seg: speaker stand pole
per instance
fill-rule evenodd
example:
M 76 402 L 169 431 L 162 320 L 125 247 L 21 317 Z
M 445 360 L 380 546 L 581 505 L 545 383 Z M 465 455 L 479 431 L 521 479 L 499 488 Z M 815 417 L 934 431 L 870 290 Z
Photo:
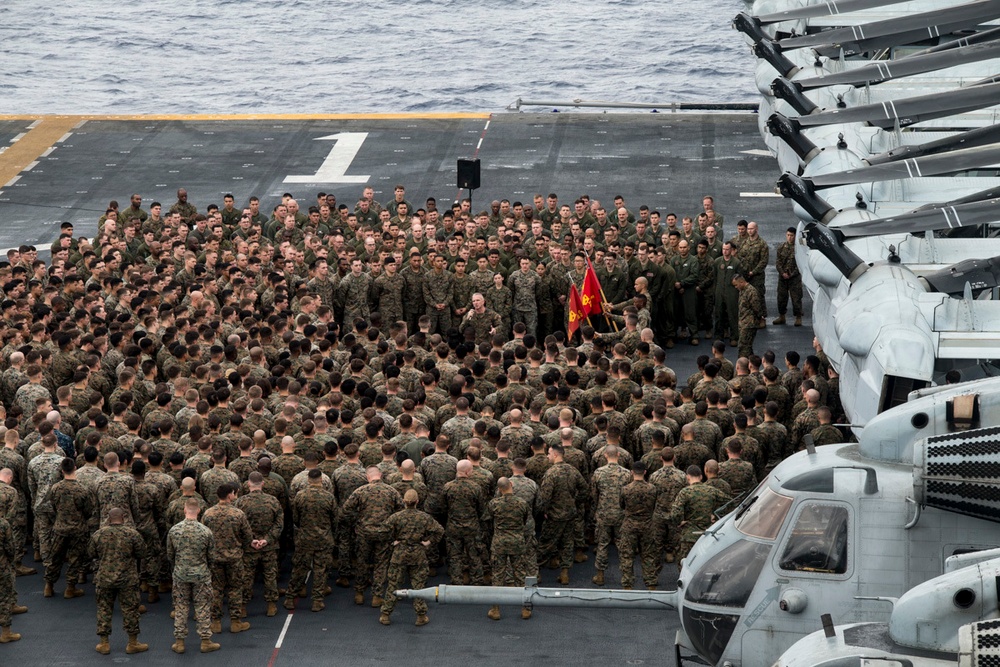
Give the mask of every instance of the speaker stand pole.
M 470 215 L 475 215 L 474 209 L 472 206 L 472 189 L 468 187 L 468 196 L 470 203 Z

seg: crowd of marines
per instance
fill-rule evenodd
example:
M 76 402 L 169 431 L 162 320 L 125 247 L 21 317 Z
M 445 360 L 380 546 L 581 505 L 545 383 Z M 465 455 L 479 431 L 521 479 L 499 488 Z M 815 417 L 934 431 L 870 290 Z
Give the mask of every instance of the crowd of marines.
M 596 586 L 606 585 L 612 545 L 618 552 L 620 586 L 634 587 L 636 562 L 646 588 L 655 588 L 663 563 L 681 562 L 702 531 L 755 486 L 782 459 L 806 445 L 842 442 L 837 377 L 818 345 L 810 356 L 754 354 L 753 337 L 765 323 L 764 278 L 770 251 L 754 222 L 739 221 L 734 237 L 722 241 L 723 217 L 706 196 L 701 214 L 682 219 L 640 206 L 635 217 L 617 196 L 610 216 L 596 200 L 536 196 L 532 204 L 493 201 L 489 211 L 472 214 L 467 199 L 440 213 L 433 198 L 415 209 L 399 185 L 382 206 L 367 187 L 353 209 L 322 192 L 304 214 L 290 194 L 265 215 L 256 196 L 239 209 L 232 194 L 200 213 L 182 189 L 169 209 L 133 194 L 128 207 L 109 206 L 93 238 L 79 237 L 66 222 L 46 264 L 31 245 L 10 251 L 0 267 L 0 418 L 0 644 L 18 640 L 11 617 L 28 611 L 17 599 L 14 579 L 38 573 L 24 562 L 29 547 L 43 567 L 43 596 L 79 597 L 89 576 L 96 587 L 98 653 L 109 654 L 115 600 L 122 610 L 129 655 L 149 649 L 138 638 L 143 607 L 171 594 L 175 652 L 183 653 L 192 613 L 202 652 L 216 651 L 225 607 L 232 634 L 248 630 L 247 601 L 262 591 L 268 617 L 308 596 L 311 612 L 321 612 L 334 586 L 353 589 L 355 604 L 379 608 L 379 622 L 389 626 L 399 587 L 421 588 L 442 567 L 452 584 L 519 586 L 548 566 L 561 586 L 594 549 Z M 566 339 L 566 294 L 594 266 L 601 283 L 606 317 L 594 317 Z M 801 325 L 801 289 L 791 231 L 777 254 L 779 325 L 791 300 L 796 325 Z M 690 378 L 678 378 L 666 361 L 675 341 L 703 338 L 716 339 Z M 415 600 L 416 626 L 429 622 L 426 603 Z M 280 564 L 290 555 L 291 578 L 279 589 Z

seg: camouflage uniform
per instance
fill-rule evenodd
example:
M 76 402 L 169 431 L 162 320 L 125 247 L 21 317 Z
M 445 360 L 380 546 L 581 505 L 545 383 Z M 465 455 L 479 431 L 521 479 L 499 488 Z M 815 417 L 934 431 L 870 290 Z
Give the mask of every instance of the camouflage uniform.
M 595 561 L 596 570 L 605 571 L 608 567 L 610 543 L 613 541 L 621 552 L 621 528 L 624 515 L 622 508 L 622 491 L 632 478 L 630 473 L 618 463 L 604 465 L 595 471 L 591 480 L 591 500 L 595 509 L 597 547 Z
M 472 329 L 472 339 L 477 343 L 489 342 L 491 338 L 493 329 L 497 333 L 504 333 L 502 319 L 496 312 L 487 309 L 482 313 L 477 313 L 471 310 L 468 319 L 464 319 L 459 325 L 463 334 Z
M 333 480 L 336 490 L 336 498 L 339 505 L 343 505 L 354 491 L 367 483 L 366 471 L 358 464 L 347 463 L 334 470 Z M 352 529 L 347 522 L 338 522 L 336 530 L 336 541 L 338 552 L 338 566 L 339 574 L 343 577 L 349 577 L 353 572 L 353 565 L 355 550 L 355 542 Z
M 52 486 L 49 494 L 54 518 L 52 526 L 53 534 L 52 546 L 46 566 L 44 578 L 46 583 L 53 584 L 58 580 L 64 562 L 68 560 L 67 584 L 74 585 L 82 580 L 86 563 L 89 534 L 88 524 L 92 515 L 96 514 L 96 506 L 92 492 L 84 485 L 76 480 L 63 479 Z
M 338 294 L 344 305 L 344 333 L 351 332 L 354 328 L 353 322 L 355 318 L 368 319 L 370 315 L 368 297 L 372 279 L 370 274 L 363 272 L 357 276 L 350 272 L 342 278 L 338 287 Z
M 483 516 L 486 505 L 481 485 L 471 478 L 456 478 L 444 485 L 441 495 L 441 503 L 446 517 L 445 536 L 448 558 L 449 577 L 452 584 L 461 584 L 463 573 L 468 570 L 473 585 L 483 585 L 483 557 L 480 540 L 482 531 L 480 520 Z
M 739 496 L 753 489 L 757 484 L 757 479 L 755 474 L 753 465 L 749 462 L 741 459 L 730 459 L 719 464 L 719 478 L 727 482 L 730 486 L 735 496 Z
M 532 516 L 532 510 L 528 503 L 512 493 L 492 499 L 487 506 L 487 511 L 493 522 L 493 537 L 491 545 L 491 562 L 493 585 L 500 586 L 523 587 L 527 568 L 526 558 L 527 552 L 525 538 L 526 527 Z
M 375 481 L 367 484 L 354 491 L 343 507 L 342 517 L 347 523 L 355 525 L 356 551 L 356 566 L 355 593 L 363 593 L 371 585 L 374 595 L 384 599 L 384 595 L 391 544 L 385 523 L 390 516 L 403 508 L 402 499 L 395 489 L 381 481 Z
M 740 293 L 738 309 L 739 317 L 739 356 L 748 357 L 753 354 L 753 343 L 756 336 L 758 322 L 767 315 L 762 293 L 752 284 L 747 284 Z
M 843 433 L 836 427 L 831 424 L 825 424 L 817 427 L 810 432 L 816 446 L 822 445 L 835 444 L 846 442 Z
M 537 295 L 539 280 L 537 273 L 529 269 L 528 273 L 520 270 L 513 272 L 507 279 L 506 285 L 510 288 L 513 294 L 513 323 L 523 322 L 526 327 L 526 335 L 536 335 L 538 320 Z
M 513 308 L 513 294 L 509 288 L 503 285 L 499 290 L 494 286 L 482 293 L 486 303 L 486 308 L 495 312 L 501 317 L 502 323 L 502 331 L 505 335 L 509 335 L 511 328 L 511 319 Z
M 198 521 L 184 519 L 169 530 L 166 543 L 168 560 L 173 563 L 172 597 L 174 614 L 174 638 L 183 640 L 188 634 L 187 624 L 193 602 L 197 633 L 202 640 L 211 639 L 211 609 L 213 602 L 213 593 L 210 563 L 215 551 L 215 543 L 212 531 Z
M 652 521 L 652 530 L 656 546 L 657 561 L 656 568 L 657 579 L 662 568 L 661 557 L 665 549 L 669 552 L 676 552 L 678 545 L 678 537 L 676 526 L 671 524 L 670 513 L 675 497 L 686 484 L 686 476 L 681 470 L 673 466 L 664 466 L 652 474 L 649 479 L 657 491 L 657 498 Z
M 404 312 L 403 301 L 403 293 L 405 286 L 405 279 L 397 272 L 391 277 L 386 272 L 375 279 L 372 289 L 374 303 L 377 310 L 382 316 L 383 322 L 387 325 L 403 319 Z
M 714 513 L 716 509 L 729 501 L 730 497 L 711 485 L 703 483 L 698 483 L 684 487 L 677 495 L 670 512 L 670 518 L 680 529 L 680 551 L 677 555 L 677 561 L 683 560 L 699 537 L 701 532 L 707 529 L 714 521 Z
M 102 637 L 111 635 L 114 600 L 118 598 L 122 609 L 124 630 L 129 635 L 139 635 L 139 583 L 138 562 L 145 557 L 145 545 L 139 532 L 127 524 L 115 525 L 108 524 L 95 532 L 90 541 L 90 556 L 98 562 L 94 579 L 97 607 L 97 634 Z
M 553 465 L 545 473 L 540 486 L 539 500 L 541 510 L 546 514 L 539 540 L 538 555 L 544 561 L 551 557 L 558 557 L 561 569 L 568 569 L 572 565 L 574 546 L 574 523 L 579 513 L 578 506 L 583 506 L 587 499 L 588 493 L 586 482 L 578 470 L 564 461 Z
M 403 288 L 402 297 L 403 312 L 410 332 L 418 331 L 418 320 L 420 315 L 424 314 L 423 284 L 426 274 L 422 272 L 414 272 L 408 264 L 398 272 L 403 279 Z
M 148 473 L 144 480 L 136 483 L 134 492 L 137 512 L 135 519 L 135 527 L 143 538 L 146 549 L 146 555 L 141 564 L 141 575 L 142 581 L 150 586 L 156 586 L 160 583 L 161 568 L 164 556 L 159 529 L 162 522 L 166 496 L 156 484 L 152 482 Z
M 11 622 L 12 608 L 16 605 L 17 601 L 15 586 L 15 565 L 19 549 L 15 543 L 14 535 L 9 523 L 4 516 L 0 515 L 0 628 L 10 628 Z
M 296 529 L 292 569 L 285 606 L 305 585 L 306 578 L 311 569 L 313 575 L 312 601 L 321 603 L 334 548 L 334 536 L 337 523 L 337 501 L 333 494 L 328 492 L 321 487 L 311 485 L 298 494 L 292 504 L 293 519 Z
M 444 334 L 451 328 L 452 320 L 453 296 L 453 275 L 445 270 L 439 271 L 435 269 L 424 276 L 422 288 L 423 294 L 423 300 L 426 306 L 426 314 L 431 317 L 431 325 L 430 332 Z M 444 310 L 438 310 L 435 304 L 444 304 Z
M 129 475 L 121 472 L 116 474 L 109 473 L 102 477 L 97 485 L 96 490 L 100 513 L 100 522 L 102 527 L 107 525 L 108 517 L 111 509 L 116 507 L 123 510 L 126 525 L 135 525 L 134 517 L 136 513 L 135 496 L 135 480 Z
M 382 614 L 391 614 L 395 607 L 397 599 L 394 592 L 402 587 L 406 576 L 409 576 L 411 587 L 415 589 L 423 588 L 426 584 L 429 573 L 427 550 L 435 548 L 444 535 L 444 529 L 428 514 L 414 508 L 406 508 L 390 516 L 385 523 L 392 546 L 392 552 L 388 568 L 386 593 L 381 609 Z M 413 605 L 417 616 L 427 615 L 427 602 L 415 599 Z M 429 541 L 431 547 L 425 548 L 422 542 Z
M 472 296 L 475 291 L 475 287 L 471 277 L 467 274 L 458 275 L 454 273 L 452 283 L 452 292 L 453 296 L 452 305 L 452 310 L 463 308 L 471 309 L 471 300 Z M 453 320 L 453 324 L 456 328 L 461 327 L 461 316 L 454 315 Z
M 21 563 L 26 549 L 27 527 L 27 505 L 24 495 L 13 486 L 0 482 L 0 518 L 5 518 L 10 525 L 14 539 L 16 553 L 14 563 Z
M 221 619 L 223 596 L 227 597 L 231 621 L 237 622 L 241 619 L 240 608 L 244 603 L 243 590 L 246 578 L 243 567 L 244 552 L 249 549 L 252 538 L 252 533 L 246 515 L 231 503 L 219 503 L 203 512 L 202 522 L 213 532 L 216 548 L 211 565 L 212 583 L 214 591 L 212 610 L 212 619 Z
M 250 548 L 244 549 L 243 562 L 244 573 L 243 598 L 245 602 L 251 598 L 254 579 L 258 564 L 261 566 L 264 586 L 264 598 L 266 602 L 276 602 L 278 598 L 278 551 L 280 538 L 284 527 L 284 514 L 281 506 L 277 499 L 261 491 L 253 491 L 236 499 L 235 506 L 245 513 L 253 540 L 265 539 L 268 545 L 260 549 Z
M 747 239 L 738 250 L 738 256 L 745 270 L 749 275 L 747 279 L 760 295 L 762 304 L 765 291 L 765 272 L 769 259 L 769 246 L 759 235 L 752 239 Z M 762 317 L 766 316 L 766 306 L 762 306 Z
M 649 482 L 634 480 L 623 489 L 621 495 L 621 504 L 624 510 L 620 546 L 620 555 L 622 574 L 622 586 L 627 589 L 632 588 L 634 584 L 634 562 L 637 555 L 641 557 L 641 566 L 644 584 L 650 589 L 655 588 L 657 582 L 659 554 L 658 545 L 653 532 L 649 530 L 656 504 L 658 493 L 656 487 Z
M 53 540 L 52 525 L 52 505 L 49 499 L 49 492 L 52 486 L 61 479 L 60 465 L 64 455 L 60 452 L 40 454 L 30 461 L 27 466 L 28 482 L 32 498 L 32 508 L 35 518 L 35 540 L 44 562 L 48 560 Z
M 234 472 L 224 467 L 217 466 L 210 469 L 201 474 L 198 481 L 198 487 L 202 496 L 210 507 L 217 505 L 219 501 L 217 491 L 222 485 L 227 483 L 239 488 L 241 483 L 238 475 Z M 217 541 L 220 536 L 216 533 Z
M 786 242 L 780 245 L 776 254 L 776 267 L 778 275 L 777 294 L 777 306 L 779 316 L 784 317 L 787 311 L 788 300 L 791 299 L 793 314 L 796 318 L 802 317 L 802 279 L 795 258 L 795 244 Z M 781 276 L 787 272 L 790 277 L 786 279 Z

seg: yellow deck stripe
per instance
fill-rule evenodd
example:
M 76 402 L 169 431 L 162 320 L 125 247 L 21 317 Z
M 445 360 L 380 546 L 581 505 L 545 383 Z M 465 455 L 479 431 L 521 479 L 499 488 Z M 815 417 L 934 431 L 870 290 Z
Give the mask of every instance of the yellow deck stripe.
M 78 117 L 56 116 L 40 117 L 40 121 L 19 140 L 8 147 L 0 156 L 0 188 L 16 176 L 28 165 L 39 158 L 41 154 L 82 120 Z
M 72 119 L 72 125 L 84 120 L 157 121 L 239 121 L 248 120 L 271 121 L 332 120 L 442 120 L 487 119 L 492 115 L 488 113 L 359 113 L 355 114 L 167 114 L 103 115 L 0 115 L 0 121 L 48 119 Z

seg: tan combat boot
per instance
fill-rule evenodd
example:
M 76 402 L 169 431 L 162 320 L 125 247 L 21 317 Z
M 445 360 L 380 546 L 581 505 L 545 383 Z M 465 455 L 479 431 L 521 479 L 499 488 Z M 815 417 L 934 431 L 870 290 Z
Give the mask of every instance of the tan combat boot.
M 497 621 L 501 619 L 500 609 L 498 605 L 493 605 L 489 610 L 487 616 L 492 620 Z
M 75 583 L 68 583 L 66 589 L 64 593 L 64 599 L 71 599 L 82 596 L 84 595 L 84 591 L 76 587 Z
M 151 587 L 148 593 L 148 602 L 152 604 L 159 602 L 159 593 L 157 588 Z
M 356 591 L 354 595 L 354 605 L 364 605 L 364 596 L 363 592 Z
M 17 641 L 21 639 L 21 635 L 18 633 L 12 633 L 9 626 L 4 626 L 0 632 L 0 644 L 4 644 Z
M 161 594 L 168 593 L 172 591 L 172 583 L 168 582 L 158 584 L 158 592 Z
M 345 576 L 340 576 L 334 582 L 336 586 L 343 588 L 349 588 L 351 584 L 349 578 Z
M 290 611 L 295 609 L 295 602 L 294 598 L 290 597 L 286 597 L 284 604 L 285 608 Z
M 111 651 L 109 640 L 109 636 L 103 635 L 105 636 L 100 636 L 100 642 L 96 645 L 95 650 L 99 653 L 103 655 L 109 655 Z
M 380 614 L 379 619 L 380 624 L 387 626 L 391 624 L 390 615 L 384 612 Z
M 53 597 L 54 593 L 54 589 L 52 584 L 46 581 L 43 592 L 43 596 L 47 598 Z
M 429 623 L 429 617 L 425 614 L 423 615 L 419 615 L 416 620 L 415 625 L 418 627 L 425 625 Z
M 380 608 L 384 601 L 381 596 L 376 594 L 372 597 L 371 606 L 374 608 Z
M 130 634 L 126 649 L 126 654 L 134 654 L 144 652 L 148 650 L 148 644 L 138 642 L 137 635 Z
M 201 644 L 200 651 L 203 653 L 207 653 L 217 651 L 222 647 L 218 643 L 212 642 L 211 639 L 202 639 Z
M 212 619 L 210 627 L 211 632 L 216 633 L 221 633 L 221 619 Z
M 275 602 L 267 602 L 266 615 L 268 617 L 274 617 L 277 613 L 277 606 Z M 293 605 L 294 608 L 294 602 Z
M 179 638 L 171 645 L 171 650 L 177 654 L 181 654 L 185 653 L 186 648 L 184 639 Z
M 28 607 L 24 605 L 16 605 L 11 608 L 11 614 L 16 615 L 23 614 L 28 612 Z
M 802 325 L 802 318 L 801 316 L 797 316 L 794 322 L 794 326 L 799 327 L 803 326 Z
M 36 568 L 29 567 L 22 564 L 18 564 L 15 569 L 17 577 L 34 575 L 38 572 Z
M 647 586 L 647 590 L 649 590 L 653 591 L 657 590 L 657 585 L 654 584 L 654 585 Z
M 604 570 L 597 570 L 596 574 L 592 578 L 592 583 L 598 586 L 605 586 Z
M 322 601 L 315 601 L 312 603 L 311 610 L 313 612 L 319 612 L 325 610 L 325 603 Z
M 588 561 L 588 556 L 585 550 L 581 548 L 577 548 L 575 552 L 574 561 L 576 563 L 582 563 Z
M 234 634 L 243 632 L 250 629 L 250 623 L 242 620 L 235 619 L 231 621 L 230 628 L 230 632 Z
M 528 607 L 522 607 L 521 616 L 522 620 L 527 620 L 531 618 L 532 614 L 532 610 Z
M 782 325 L 786 324 L 786 319 L 785 315 L 782 314 L 775 318 L 772 322 L 773 325 Z
M 558 583 L 565 586 L 569 584 L 569 568 L 563 568 L 560 574 L 558 579 Z

